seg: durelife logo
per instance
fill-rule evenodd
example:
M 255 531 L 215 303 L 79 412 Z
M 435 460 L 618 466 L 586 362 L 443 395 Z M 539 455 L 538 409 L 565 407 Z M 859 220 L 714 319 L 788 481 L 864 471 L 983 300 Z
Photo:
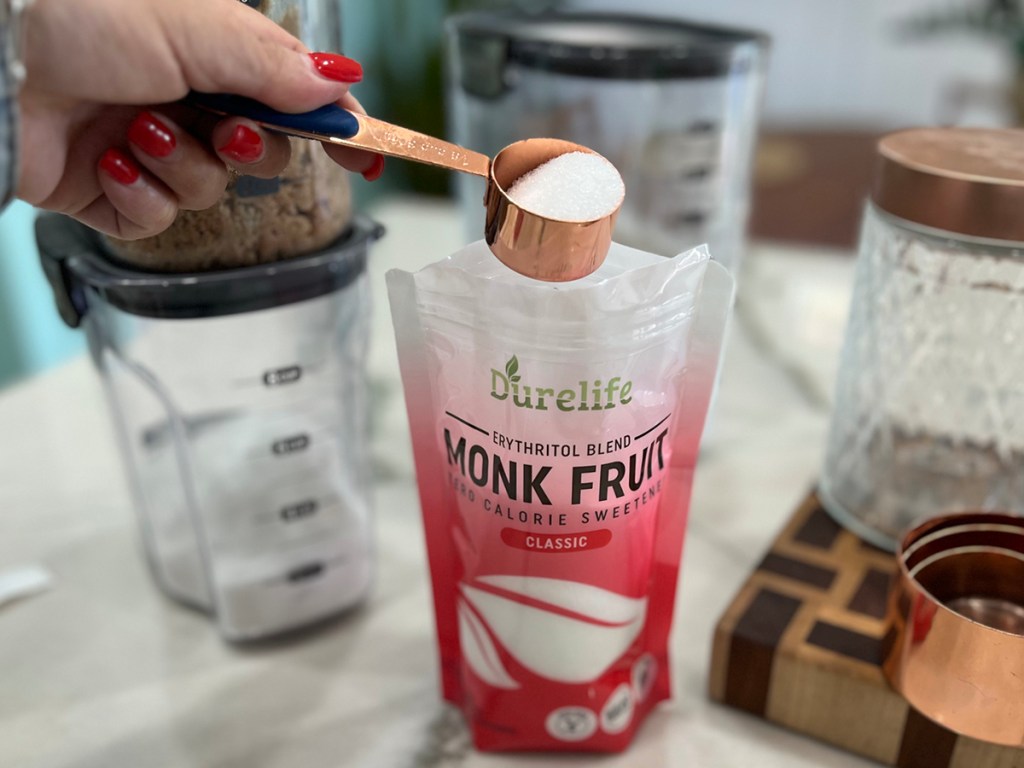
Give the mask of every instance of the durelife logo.
M 528 410 L 547 411 L 553 408 L 563 412 L 604 410 L 627 405 L 633 400 L 631 393 L 633 382 L 616 375 L 608 379 L 578 380 L 572 387 L 558 386 L 546 386 L 539 382 L 523 384 L 518 357 L 514 354 L 506 363 L 503 371 L 491 368 L 491 397 L 500 401 L 509 401 L 514 407 Z

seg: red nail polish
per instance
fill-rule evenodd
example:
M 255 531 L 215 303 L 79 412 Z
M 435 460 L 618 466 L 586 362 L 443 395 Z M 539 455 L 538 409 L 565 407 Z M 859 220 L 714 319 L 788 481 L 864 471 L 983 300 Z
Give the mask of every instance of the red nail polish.
M 361 82 L 363 75 L 363 70 L 359 63 L 349 58 L 337 54 L 325 53 L 311 53 L 310 56 L 319 72 L 323 77 L 333 80 L 348 83 Z
M 263 142 L 259 134 L 245 125 L 238 125 L 232 133 L 228 141 L 223 146 L 219 147 L 218 151 L 242 163 L 253 163 L 262 157 L 264 150 Z
M 379 179 L 383 172 L 385 163 L 385 159 L 383 155 L 376 155 L 372 165 L 367 170 L 362 173 L 364 179 L 371 182 Z
M 98 167 L 116 181 L 124 185 L 131 185 L 139 179 L 140 169 L 133 159 L 118 149 L 110 148 L 103 154 L 99 162 Z
M 128 129 L 128 138 L 130 142 L 137 146 L 145 153 L 158 158 L 164 158 L 171 154 L 176 146 L 176 140 L 174 135 L 168 127 L 152 114 L 144 111 L 133 120 Z

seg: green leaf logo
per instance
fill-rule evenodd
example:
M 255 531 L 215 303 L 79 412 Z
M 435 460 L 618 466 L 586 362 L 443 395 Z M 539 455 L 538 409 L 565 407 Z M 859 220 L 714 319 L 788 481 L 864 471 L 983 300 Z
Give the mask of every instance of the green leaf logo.
M 517 357 L 513 355 L 506 364 L 505 369 L 508 380 L 513 383 L 517 382 L 522 378 L 517 375 L 519 368 L 519 363 Z

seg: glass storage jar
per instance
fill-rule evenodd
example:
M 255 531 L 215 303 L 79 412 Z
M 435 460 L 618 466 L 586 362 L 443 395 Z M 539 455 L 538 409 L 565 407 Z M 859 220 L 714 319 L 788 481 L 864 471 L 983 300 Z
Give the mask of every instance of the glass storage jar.
M 824 504 L 833 517 L 870 542 L 892 550 L 903 531 L 929 517 L 955 510 L 998 510 L 1024 514 L 1024 240 L 1024 131 L 949 128 L 908 130 L 884 137 L 878 145 L 879 167 L 863 224 L 851 311 L 844 343 L 820 493 Z

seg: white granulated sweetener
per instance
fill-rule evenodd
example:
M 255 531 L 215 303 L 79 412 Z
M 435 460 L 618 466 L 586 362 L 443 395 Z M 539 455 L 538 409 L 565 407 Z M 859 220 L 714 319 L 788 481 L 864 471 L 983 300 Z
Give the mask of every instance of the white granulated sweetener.
M 548 161 L 520 177 L 508 191 L 509 198 L 519 207 L 545 218 L 577 222 L 595 221 L 612 213 L 623 199 L 625 190 L 621 176 L 611 163 L 599 155 L 583 152 L 569 152 Z

